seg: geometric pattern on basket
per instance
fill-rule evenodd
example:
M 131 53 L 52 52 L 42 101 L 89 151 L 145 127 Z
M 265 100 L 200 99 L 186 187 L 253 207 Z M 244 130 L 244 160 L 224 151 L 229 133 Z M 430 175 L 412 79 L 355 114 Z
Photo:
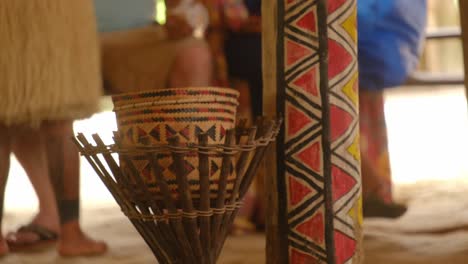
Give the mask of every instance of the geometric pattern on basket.
M 184 171 L 186 174 L 185 176 L 189 175 L 189 174 L 195 170 L 195 168 L 191 163 L 186 160 L 185 159 L 183 163 Z M 171 172 L 175 174 L 177 170 L 176 166 L 177 165 L 173 162 L 168 168 Z
M 209 123 L 208 126 L 204 124 L 200 125 L 196 124 L 186 124 L 181 127 L 177 127 L 167 124 L 163 125 L 161 124 L 157 124 L 149 128 L 138 125 L 125 127 L 126 129 L 125 133 L 120 135 L 122 136 L 124 145 L 134 145 L 147 146 L 153 144 L 157 144 L 166 143 L 169 138 L 176 136 L 180 136 L 181 142 L 195 142 L 199 135 L 203 133 L 207 133 L 210 142 L 222 142 L 226 135 L 227 126 L 229 128 L 233 126 L 229 124 L 215 124 Z
M 360 255 L 362 238 L 361 197 L 361 188 L 359 142 L 358 86 L 357 41 L 357 30 L 356 1 L 350 0 L 331 0 L 328 5 L 328 30 L 329 64 L 329 93 L 331 125 L 331 148 L 332 152 L 331 161 L 334 218 L 334 237 L 336 252 L 335 260 L 337 264 L 346 264 L 361 263 Z
M 199 135 L 203 133 L 206 133 L 210 139 L 211 138 L 214 141 L 216 141 L 216 125 L 213 125 L 213 126 L 205 131 L 201 128 L 199 126 L 195 126 L 195 133 L 194 135 L 197 139 Z M 224 127 L 223 129 L 221 125 L 221 130 L 224 130 Z M 219 138 L 219 140 L 222 140 L 221 136 Z M 221 135 L 222 133 L 219 134 Z
M 145 106 L 134 108 L 116 110 L 118 128 L 121 134 L 122 145 L 128 147 L 168 144 L 169 138 L 178 137 L 181 143 L 197 143 L 200 134 L 206 133 L 208 138 L 208 144 L 220 144 L 226 138 L 226 130 L 234 127 L 236 104 L 219 102 L 213 99 L 213 103 L 207 104 L 176 104 L 160 106 Z M 145 183 L 156 196 L 160 197 L 160 191 L 157 186 L 154 172 L 150 171 L 150 166 L 145 158 L 138 160 L 139 158 L 131 155 L 130 159 L 143 178 Z M 185 158 L 184 164 L 192 193 L 195 198 L 199 197 L 200 184 L 199 186 L 198 156 L 189 156 Z M 163 174 L 172 190 L 177 190 L 176 169 L 172 157 L 159 157 L 159 162 L 163 170 Z M 216 195 L 219 180 L 222 156 L 212 156 L 210 160 L 210 166 L 215 169 L 211 172 L 212 190 Z M 234 184 L 235 172 L 228 175 L 227 192 L 229 196 Z M 229 97 L 235 98 L 237 91 Z M 147 93 L 149 100 L 151 100 L 152 95 Z M 123 162 L 123 167 L 127 166 Z M 136 95 L 137 100 L 139 95 Z
M 154 140 L 159 142 L 160 140 L 161 142 L 160 126 L 161 125 L 155 125 L 157 126 L 153 127 L 149 133 L 149 134 Z
M 210 166 L 210 177 L 211 177 L 220 171 L 220 167 L 217 163 L 212 160 L 211 159 Z
M 130 159 L 133 164 L 142 177 L 143 181 L 149 188 L 152 193 L 160 199 L 162 199 L 159 188 L 157 186 L 156 178 L 149 162 L 145 156 L 131 155 Z M 190 189 L 194 199 L 199 198 L 200 193 L 200 189 L 198 163 L 198 157 L 189 156 L 185 158 L 183 163 L 187 179 L 189 179 Z M 177 169 L 175 164 L 173 161 L 171 156 L 167 155 L 161 155 L 157 161 L 162 167 L 165 178 L 173 191 L 176 192 L 177 186 L 177 180 L 175 174 Z M 216 196 L 218 189 L 218 180 L 221 175 L 221 161 L 222 159 L 220 155 L 212 156 L 209 157 L 210 170 L 209 173 L 212 195 L 213 197 Z M 227 198 L 230 198 L 236 176 L 235 169 L 235 164 L 232 162 L 229 169 L 229 175 L 227 181 L 227 185 L 226 189 L 227 193 Z M 124 162 L 121 166 L 123 169 L 128 170 Z

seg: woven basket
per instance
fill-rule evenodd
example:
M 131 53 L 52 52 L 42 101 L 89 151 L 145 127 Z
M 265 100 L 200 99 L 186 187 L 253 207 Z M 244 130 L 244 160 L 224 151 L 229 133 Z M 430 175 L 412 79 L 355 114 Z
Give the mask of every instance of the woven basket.
M 231 89 L 210 87 L 208 88 L 188 88 L 168 89 L 120 95 L 113 98 L 119 133 L 120 143 L 123 147 L 135 147 L 154 146 L 168 144 L 170 139 L 177 136 L 182 144 L 197 144 L 199 134 L 207 133 L 209 144 L 219 144 L 223 142 L 226 135 L 226 131 L 234 127 L 237 107 L 238 92 Z M 150 169 L 150 165 L 146 157 L 141 155 L 132 155 L 130 158 L 134 166 L 157 199 L 162 199 L 154 173 Z M 197 168 L 198 156 L 194 155 L 185 157 L 184 164 L 194 199 L 199 198 L 199 173 Z M 164 171 L 163 174 L 174 194 L 177 194 L 177 184 L 174 163 L 170 153 L 159 154 L 158 161 Z M 210 178 L 213 195 L 217 192 L 217 186 L 221 170 L 221 157 L 217 155 L 210 155 L 210 165 L 213 169 Z M 227 192 L 229 197 L 232 189 L 235 174 L 231 174 L 228 180 Z M 123 166 L 123 170 L 130 170 L 130 168 Z M 233 163 L 231 171 L 236 167 Z
M 93 141 L 88 141 L 88 137 L 79 133 L 74 141 L 82 154 L 88 161 L 113 196 L 123 212 L 129 219 L 145 241 L 161 264 L 184 263 L 207 264 L 215 264 L 220 254 L 237 213 L 269 146 L 275 139 L 281 126 L 281 121 L 265 121 L 258 122 L 257 127 L 247 128 L 241 126 L 227 131 L 226 139 L 223 144 L 208 144 L 207 134 L 199 135 L 199 144 L 175 144 L 180 136 L 176 136 L 169 144 L 140 147 L 122 147 L 118 142 L 119 134 L 115 133 L 116 144 L 106 145 L 97 134 L 92 136 Z M 149 186 L 143 182 L 140 173 L 134 167 L 130 157 L 136 154 L 145 157 L 156 177 L 158 185 L 164 198 L 161 200 L 156 197 Z M 189 181 L 185 175 L 183 162 L 194 155 L 198 157 L 198 169 L 200 177 L 200 198 L 194 198 Z M 176 196 L 158 161 L 160 154 L 170 154 L 176 166 L 177 187 Z M 209 163 L 208 157 L 213 154 L 222 156 L 223 171 L 219 180 L 219 187 L 214 197 L 210 175 L 213 169 Z M 235 175 L 234 187 L 229 197 L 227 191 L 227 179 Z M 236 163 L 235 173 L 226 169 L 231 162 Z M 118 154 L 121 159 L 120 165 L 114 158 L 113 153 Z M 124 167 L 130 168 L 130 173 L 126 172 Z

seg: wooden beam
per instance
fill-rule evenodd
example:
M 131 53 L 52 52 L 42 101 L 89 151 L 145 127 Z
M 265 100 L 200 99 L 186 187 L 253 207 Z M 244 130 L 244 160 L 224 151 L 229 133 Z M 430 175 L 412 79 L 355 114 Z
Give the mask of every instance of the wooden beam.
M 278 264 L 287 263 L 287 247 L 286 239 L 281 235 L 280 226 L 286 225 L 278 222 L 285 219 L 279 216 L 284 210 L 280 209 L 278 191 L 281 188 L 278 184 L 279 176 L 277 172 L 277 151 L 272 151 L 266 154 L 266 163 L 270 165 L 265 167 L 266 171 L 265 183 L 266 207 L 266 237 L 267 241 L 266 248 L 266 262 L 270 264 Z M 266 116 L 277 116 L 277 57 L 278 4 L 280 1 L 262 1 L 262 32 L 263 54 L 263 100 L 264 102 L 263 111 Z M 275 143 L 272 149 L 277 150 L 281 150 Z M 282 141 L 281 134 L 277 141 Z

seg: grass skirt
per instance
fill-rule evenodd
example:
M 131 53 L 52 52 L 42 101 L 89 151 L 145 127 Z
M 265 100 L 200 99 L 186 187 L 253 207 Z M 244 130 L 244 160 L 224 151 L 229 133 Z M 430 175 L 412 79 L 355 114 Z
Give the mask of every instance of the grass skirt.
M 100 72 L 96 23 L 92 0 L 0 0 L 0 124 L 9 125 L 23 125 L 35 127 L 45 120 L 62 120 L 86 118 L 97 110 L 98 100 L 102 93 Z

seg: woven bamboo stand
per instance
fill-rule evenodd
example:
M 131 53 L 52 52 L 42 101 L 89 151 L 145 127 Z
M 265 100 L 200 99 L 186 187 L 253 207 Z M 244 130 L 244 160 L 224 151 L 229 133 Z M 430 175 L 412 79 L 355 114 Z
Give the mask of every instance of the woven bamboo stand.
M 208 144 L 208 136 L 200 133 L 197 144 L 180 143 L 179 137 L 174 137 L 169 140 L 169 144 L 130 148 L 121 146 L 118 133 L 114 133 L 115 144 L 105 145 L 97 134 L 92 135 L 93 144 L 82 134 L 78 134 L 74 140 L 82 155 L 86 158 L 113 196 L 123 212 L 129 219 L 148 245 L 160 263 L 192 263 L 209 264 L 216 263 L 235 217 L 242 204 L 242 200 L 249 187 L 270 143 L 274 141 L 281 125 L 281 121 L 272 121 L 260 120 L 256 127 L 246 128 L 242 126 L 228 130 L 224 144 Z M 157 179 L 157 184 L 163 198 L 163 202 L 156 198 L 142 178 L 129 157 L 136 154 L 144 155 L 150 163 L 153 172 Z M 198 165 L 200 192 L 200 199 L 192 199 L 186 168 L 183 164 L 186 158 L 198 154 Z M 177 179 L 177 190 L 171 190 L 163 174 L 163 170 L 158 161 L 158 157 L 169 153 L 172 157 L 173 166 Z M 209 156 L 222 155 L 221 173 L 215 188 L 210 180 L 210 171 Z M 227 180 L 233 173 L 235 177 L 234 187 L 230 196 L 226 193 Z M 122 170 L 123 164 L 131 169 Z M 118 154 L 118 158 L 112 154 Z M 118 164 L 119 159 L 122 164 Z

